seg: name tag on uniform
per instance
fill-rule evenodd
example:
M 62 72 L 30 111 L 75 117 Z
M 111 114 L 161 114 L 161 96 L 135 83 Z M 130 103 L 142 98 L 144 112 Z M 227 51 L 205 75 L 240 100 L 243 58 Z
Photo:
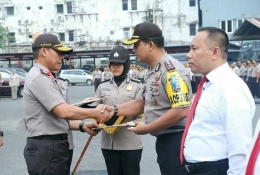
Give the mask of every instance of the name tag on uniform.
M 102 88 L 102 91 L 110 91 L 112 89 L 106 88 Z

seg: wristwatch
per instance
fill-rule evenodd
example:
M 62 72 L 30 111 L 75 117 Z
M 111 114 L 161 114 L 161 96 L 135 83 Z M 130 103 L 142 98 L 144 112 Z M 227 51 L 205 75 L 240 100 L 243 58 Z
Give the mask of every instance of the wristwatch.
M 82 120 L 79 125 L 79 129 L 81 132 L 85 132 L 83 128 L 84 122 L 86 121 Z
M 4 133 L 3 135 L 3 131 L 0 131 L 0 136 L 2 136 L 3 138 Z
M 112 116 L 117 116 L 118 110 L 118 108 L 116 104 L 113 104 L 114 110 L 114 115 Z

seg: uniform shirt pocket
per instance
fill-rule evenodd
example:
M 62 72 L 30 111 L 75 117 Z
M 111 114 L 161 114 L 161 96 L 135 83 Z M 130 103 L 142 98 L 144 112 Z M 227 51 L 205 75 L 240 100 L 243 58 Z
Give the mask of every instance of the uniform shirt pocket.
M 122 96 L 124 96 L 134 98 L 135 94 L 136 93 L 132 90 L 133 91 L 127 91 L 122 94 Z
M 101 91 L 101 97 L 106 97 L 111 95 L 111 91 Z

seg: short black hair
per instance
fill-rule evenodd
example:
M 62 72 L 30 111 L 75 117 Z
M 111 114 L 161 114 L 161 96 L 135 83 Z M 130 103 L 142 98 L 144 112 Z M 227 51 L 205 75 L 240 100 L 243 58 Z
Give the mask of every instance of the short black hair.
M 161 37 L 157 37 L 153 38 L 142 39 L 143 42 L 145 43 L 149 43 L 151 41 L 159 48 L 163 48 L 164 46 L 164 38 L 162 35 Z
M 227 57 L 228 52 L 229 42 L 228 35 L 222 30 L 218 28 L 212 27 L 204 27 L 199 29 L 198 28 L 198 32 L 205 31 L 208 33 L 208 37 L 207 38 L 209 42 L 207 44 L 211 47 L 219 46 L 221 51 L 222 57 L 226 59 L 227 59 L 228 55 Z
M 38 59 L 40 49 L 36 49 L 38 50 L 33 50 L 33 57 L 34 59 Z

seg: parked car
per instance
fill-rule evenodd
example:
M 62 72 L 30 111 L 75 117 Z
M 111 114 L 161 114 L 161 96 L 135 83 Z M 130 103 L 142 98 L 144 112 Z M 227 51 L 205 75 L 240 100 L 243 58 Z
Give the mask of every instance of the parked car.
M 11 67 L 7 67 L 5 68 L 11 71 L 14 69 L 15 70 L 17 74 L 25 78 L 28 72 L 20 68 Z
M 12 71 L 9 70 L 5 68 L 0 68 L 0 72 L 2 77 L 2 86 L 0 86 L 0 93 L 3 94 L 11 94 L 11 87 L 9 85 L 9 78 L 12 72 Z M 17 95 L 21 97 L 23 97 L 23 93 L 24 89 L 25 78 L 21 76 L 18 73 L 18 75 L 20 79 L 20 83 L 19 83 Z
M 64 80 L 68 82 L 67 83 L 72 85 L 79 84 L 83 84 L 92 85 L 92 75 L 89 75 L 89 74 L 84 71 L 86 70 L 78 69 L 70 69 L 68 70 L 61 70 L 61 71 L 59 75 L 61 78 L 66 79 Z

